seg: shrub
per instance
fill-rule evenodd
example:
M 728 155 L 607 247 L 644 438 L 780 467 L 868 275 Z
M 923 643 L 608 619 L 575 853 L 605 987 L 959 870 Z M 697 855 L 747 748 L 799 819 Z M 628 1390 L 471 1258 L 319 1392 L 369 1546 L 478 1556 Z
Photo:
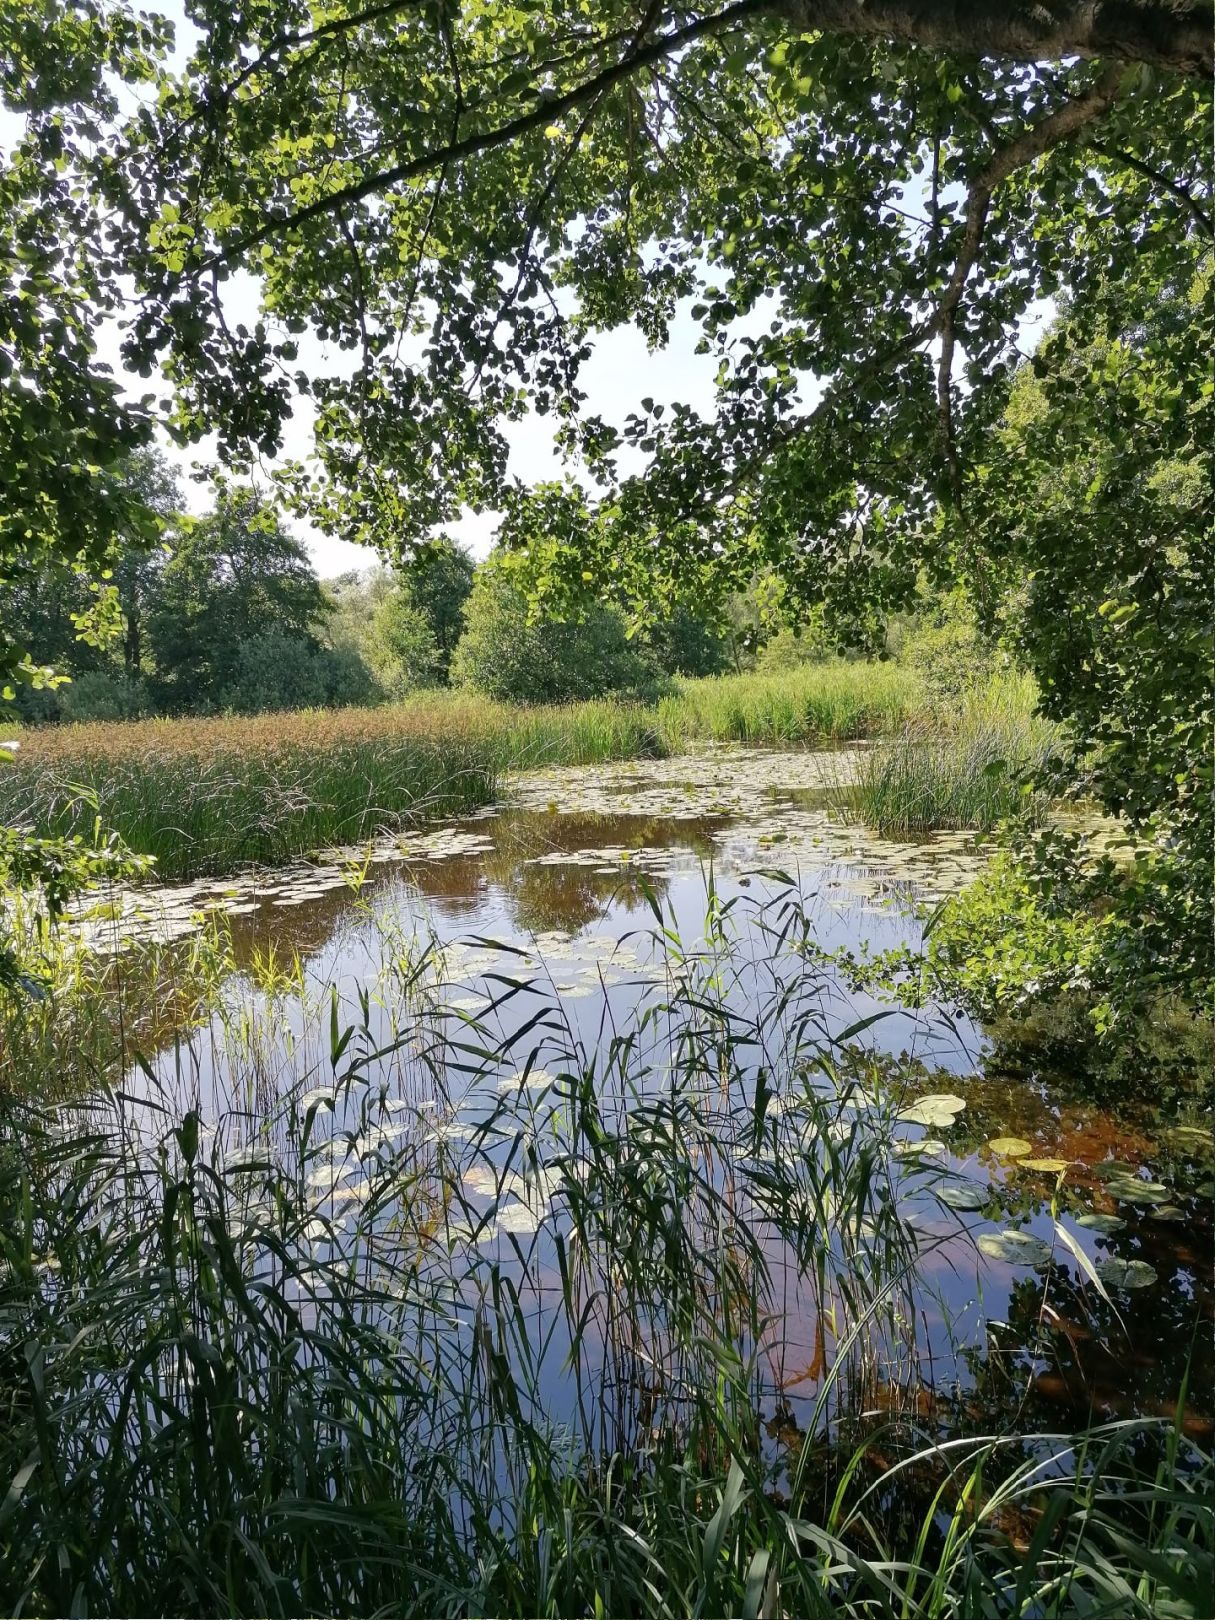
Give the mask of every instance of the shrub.
M 638 700 L 654 700 L 667 683 L 652 653 L 627 639 L 624 616 L 611 606 L 596 605 L 583 620 L 530 619 L 527 599 L 500 566 L 488 565 L 479 571 L 467 608 L 466 627 L 452 661 L 452 681 L 506 701 L 560 703 L 591 699 L 611 694 Z
M 151 699 L 145 682 L 138 677 L 130 677 L 98 671 L 89 671 L 75 677 L 57 691 L 59 718 L 66 722 L 120 721 L 142 718 L 151 712 Z
M 242 642 L 235 652 L 232 682 L 219 694 L 219 708 L 247 714 L 290 709 L 339 706 L 368 702 L 375 692 L 373 680 L 356 653 L 349 649 L 326 649 L 273 628 L 266 635 Z

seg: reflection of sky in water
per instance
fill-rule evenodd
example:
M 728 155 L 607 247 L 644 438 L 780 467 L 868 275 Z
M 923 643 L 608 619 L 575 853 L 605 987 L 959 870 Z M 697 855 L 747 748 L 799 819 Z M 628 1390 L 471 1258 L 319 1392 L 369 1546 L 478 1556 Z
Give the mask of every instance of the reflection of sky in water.
M 446 1034 L 475 1047 L 474 1018 L 504 1054 L 502 1077 L 474 1083 L 461 1117 L 472 1119 L 516 1067 L 568 1064 L 664 995 L 661 956 L 651 945 L 655 904 L 689 950 L 703 937 L 708 873 L 740 944 L 727 997 L 742 1015 L 753 1009 L 768 953 L 757 919 L 779 928 L 783 885 L 759 870 L 774 867 L 795 878 L 818 947 L 884 950 L 919 937 L 907 904 L 934 855 L 931 841 L 910 852 L 830 827 L 811 787 L 782 791 L 769 777 L 730 795 L 719 776 L 678 802 L 679 784 L 658 788 L 635 768 L 605 785 L 591 773 L 553 773 L 515 808 L 412 837 L 412 859 L 375 861 L 358 896 L 304 871 L 243 890 L 231 920 L 238 961 L 260 948 L 301 954 L 310 984 L 351 1000 L 383 976 L 386 939 L 464 942 L 448 958 Z M 826 977 L 815 988 L 812 1014 L 825 1040 L 862 1023 L 852 1040 L 881 1060 L 910 1056 L 930 1072 L 915 1089 L 959 1094 L 967 1106 L 931 1125 L 905 1125 L 905 1137 L 942 1142 L 926 1159 L 959 1179 L 953 1209 L 924 1189 L 904 1197 L 923 1244 L 915 1324 L 918 1364 L 951 1426 L 978 1432 L 1001 1427 L 1015 1408 L 1031 1428 L 1103 1414 L 1170 1411 L 1192 1347 L 1191 1399 L 1204 1420 L 1211 1386 L 1210 1203 L 1199 1144 L 1160 1141 L 1042 1083 L 1012 1085 L 975 1074 L 984 1041 L 971 1023 L 890 1010 Z M 227 1107 L 268 1106 L 287 1077 L 311 1085 L 329 1081 L 325 1048 L 295 999 L 276 997 L 268 1019 L 261 1096 L 242 1095 L 215 1055 L 215 1028 L 158 1060 L 212 1120 Z M 773 1243 L 781 1315 L 759 1357 L 774 1409 L 797 1413 L 832 1353 L 819 1302 Z M 1054 1193 L 1064 1229 L 1093 1263 L 1113 1259 L 1150 1264 L 1156 1283 L 1101 1295 L 1057 1230 L 1049 1205 Z M 977 1253 L 971 1235 L 1019 1230 L 1049 1246 L 1052 1263 L 1037 1267 Z M 541 1218 L 534 1263 L 516 1278 L 542 1315 L 556 1285 L 548 1221 Z M 400 1037 L 410 1013 L 383 991 L 369 1004 L 361 1040 L 371 1051 Z M 1149 1184 L 1167 1185 L 1166 1196 L 1140 1200 L 1090 1167 L 1113 1158 Z M 1066 1172 L 1021 1167 L 985 1144 L 1009 1136 L 1029 1144 L 1020 1160 L 1065 1160 Z M 956 878 L 974 868 L 960 835 L 939 840 L 938 862 Z M 1095 1211 L 1123 1224 L 1105 1233 L 1080 1223 Z M 502 1222 L 490 1244 L 510 1261 L 510 1226 Z M 520 1095 L 523 1106 L 545 1108 L 543 1082 Z M 447 1149 L 458 1153 L 466 1127 L 449 1119 Z M 493 950 L 487 941 L 529 949 L 529 958 Z M 535 1223 L 522 1214 L 517 1236 L 530 1243 Z M 385 1078 L 405 1069 L 393 1056 L 379 1063 Z M 513 1209 L 531 1196 L 511 1181 Z M 432 1104 L 416 1086 L 403 1102 Z M 488 1158 L 509 1176 L 502 1151 Z M 602 810 L 614 795 L 622 813 Z

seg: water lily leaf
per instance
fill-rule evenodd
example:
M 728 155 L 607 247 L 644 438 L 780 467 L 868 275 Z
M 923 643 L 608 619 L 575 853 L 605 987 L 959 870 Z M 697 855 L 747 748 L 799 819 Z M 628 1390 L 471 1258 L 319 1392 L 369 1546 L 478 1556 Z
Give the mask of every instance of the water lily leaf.
M 975 1212 L 985 1207 L 992 1195 L 991 1187 L 983 1188 L 971 1183 L 950 1184 L 940 1189 L 937 1194 L 941 1201 L 959 1212 Z
M 948 1150 L 943 1142 L 934 1138 L 925 1138 L 917 1141 L 901 1141 L 895 1144 L 895 1151 L 901 1157 L 927 1157 L 942 1158 L 946 1156 Z
M 1002 1136 L 990 1140 L 986 1145 L 991 1151 L 1002 1157 L 1019 1157 L 1030 1154 L 1032 1150 L 1032 1144 L 1023 1138 L 1012 1136 Z
M 1071 1161 L 1052 1157 L 1024 1158 L 1019 1161 L 1018 1167 L 1044 1173 L 1058 1173 L 1068 1169 Z
M 982 1234 L 977 1241 L 978 1249 L 988 1257 L 1012 1264 L 1035 1266 L 1046 1264 L 1051 1258 L 1052 1251 L 1049 1245 L 1031 1234 L 1016 1230 L 1007 1230 L 1003 1232 Z
M 924 1096 L 900 1112 L 898 1118 L 903 1122 L 938 1128 L 951 1125 L 957 1115 L 966 1108 L 965 1100 L 953 1094 L 943 1093 Z
M 1186 1124 L 1171 1127 L 1164 1135 L 1167 1141 L 1180 1148 L 1191 1148 L 1200 1153 L 1210 1154 L 1215 1151 L 1215 1134 L 1209 1128 Z
M 1089 1212 L 1076 1217 L 1077 1224 L 1088 1229 L 1095 1231 L 1101 1235 L 1110 1235 L 1124 1228 L 1126 1224 L 1124 1220 L 1114 1215 L 1097 1212 Z
M 1096 1262 L 1095 1269 L 1098 1275 L 1107 1286 L 1129 1289 L 1147 1287 L 1157 1281 L 1157 1273 L 1151 1265 L 1144 1261 L 1135 1259 L 1127 1260 L 1109 1258 Z
M 1091 1167 L 1093 1174 L 1104 1180 L 1123 1179 L 1137 1176 L 1139 1167 L 1122 1161 L 1112 1160 L 1106 1160 Z
M 1152 1219 L 1164 1221 L 1182 1221 L 1186 1219 L 1185 1211 L 1181 1207 L 1174 1205 L 1162 1205 L 1152 1209 L 1151 1215 Z
M 1107 1184 L 1109 1193 L 1118 1201 L 1147 1206 L 1168 1203 L 1170 1195 L 1168 1189 L 1159 1182 L 1145 1181 L 1130 1177 L 1112 1180 Z

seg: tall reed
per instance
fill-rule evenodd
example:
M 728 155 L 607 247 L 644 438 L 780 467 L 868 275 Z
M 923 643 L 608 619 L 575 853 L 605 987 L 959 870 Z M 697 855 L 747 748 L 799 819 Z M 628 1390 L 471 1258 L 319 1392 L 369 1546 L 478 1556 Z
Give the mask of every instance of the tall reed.
M 865 824 L 885 836 L 899 837 L 946 829 L 988 830 L 1000 821 L 1016 815 L 1034 824 L 1046 815 L 1050 800 L 1040 786 L 1058 734 L 1052 727 L 1024 712 L 979 707 L 963 712 L 950 730 L 931 722 L 916 722 L 858 754 L 848 779 L 836 782 L 830 793 L 833 812 L 843 820 Z

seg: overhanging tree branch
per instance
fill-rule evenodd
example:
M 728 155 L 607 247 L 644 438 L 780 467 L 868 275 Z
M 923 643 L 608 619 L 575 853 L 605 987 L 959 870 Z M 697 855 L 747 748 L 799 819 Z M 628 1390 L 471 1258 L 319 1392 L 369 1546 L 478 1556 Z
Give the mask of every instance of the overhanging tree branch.
M 587 102 L 596 103 L 616 84 L 693 44 L 764 15 L 786 18 L 802 31 L 877 39 L 963 54 L 1000 56 L 1028 62 L 1100 55 L 1117 61 L 1149 63 L 1188 76 L 1209 75 L 1215 65 L 1211 0 L 1053 0 L 1011 5 L 995 0 L 966 5 L 945 0 L 737 0 L 720 11 L 630 45 L 615 62 L 559 95 L 539 94 L 531 109 L 490 129 L 478 131 L 371 174 L 295 210 L 272 217 L 255 230 L 208 255 L 184 272 L 187 278 L 203 274 L 218 265 L 231 264 L 274 237 L 434 170 L 513 142 Z

